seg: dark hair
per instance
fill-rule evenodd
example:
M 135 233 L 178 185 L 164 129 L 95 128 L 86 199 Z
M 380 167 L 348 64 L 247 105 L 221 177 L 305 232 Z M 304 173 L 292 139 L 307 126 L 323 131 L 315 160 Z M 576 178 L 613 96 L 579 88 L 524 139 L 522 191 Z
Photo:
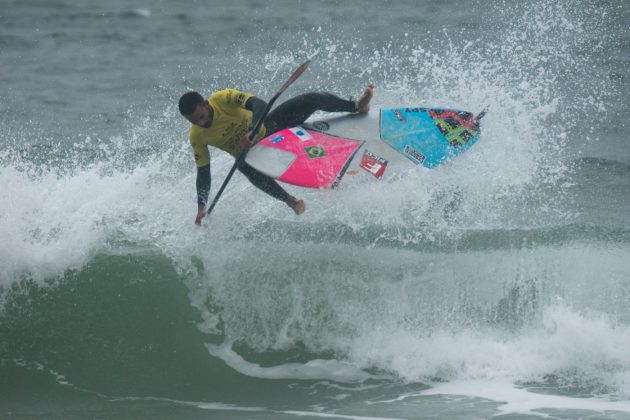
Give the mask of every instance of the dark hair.
M 179 112 L 184 116 L 188 116 L 194 113 L 195 109 L 201 104 L 205 102 L 204 98 L 197 92 L 193 91 L 190 91 L 181 96 L 179 100 Z

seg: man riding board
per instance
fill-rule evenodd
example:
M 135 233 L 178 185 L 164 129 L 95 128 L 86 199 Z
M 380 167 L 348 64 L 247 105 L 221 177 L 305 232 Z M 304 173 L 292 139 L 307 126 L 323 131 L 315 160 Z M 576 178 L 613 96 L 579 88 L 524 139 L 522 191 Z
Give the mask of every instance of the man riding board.
M 235 157 L 269 135 L 283 129 L 301 125 L 316 111 L 368 113 L 375 86 L 369 84 L 358 101 L 346 100 L 329 93 L 313 92 L 297 96 L 283 103 L 269 113 L 264 124 L 250 143 L 249 138 L 253 127 L 265 110 L 267 103 L 249 93 L 233 89 L 226 89 L 215 92 L 206 100 L 198 93 L 193 91 L 183 94 L 179 101 L 179 112 L 192 124 L 189 134 L 197 168 L 196 184 L 198 209 L 195 223 L 200 224 L 204 216 L 211 182 L 209 145 L 223 150 Z M 286 203 L 298 215 L 305 211 L 305 202 L 287 193 L 274 179 L 263 174 L 246 163 L 244 159 L 239 162 L 237 169 L 246 176 L 253 185 L 273 197 Z

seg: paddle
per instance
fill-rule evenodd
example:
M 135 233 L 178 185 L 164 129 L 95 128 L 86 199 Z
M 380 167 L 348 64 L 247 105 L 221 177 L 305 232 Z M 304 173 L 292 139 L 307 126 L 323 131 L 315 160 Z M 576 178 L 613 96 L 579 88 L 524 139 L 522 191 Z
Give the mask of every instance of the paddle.
M 308 60 L 298 67 L 291 76 L 271 99 L 268 103 L 263 113 L 255 124 L 254 128 L 251 132 L 249 139 L 250 143 L 253 139 L 256 132 L 257 133 L 264 122 L 273 104 L 278 98 L 294 81 L 298 79 L 301 75 L 308 67 L 310 63 L 310 60 Z M 245 158 L 247 151 L 243 150 L 238 156 L 235 161 L 227 176 L 216 195 L 206 213 L 206 216 L 210 214 L 217 203 L 227 185 L 241 161 Z

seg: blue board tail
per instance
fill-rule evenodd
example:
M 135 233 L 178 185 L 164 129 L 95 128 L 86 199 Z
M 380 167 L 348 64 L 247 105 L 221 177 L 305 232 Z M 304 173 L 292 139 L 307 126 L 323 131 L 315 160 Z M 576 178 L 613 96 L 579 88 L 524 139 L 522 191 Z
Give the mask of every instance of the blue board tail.
M 413 108 L 395 108 L 393 109 L 381 109 L 380 120 L 380 129 L 381 139 L 415 163 L 428 168 L 433 168 L 462 153 L 474 144 L 479 139 L 479 120 L 485 113 L 481 113 L 476 119 L 471 112 L 447 109 Z

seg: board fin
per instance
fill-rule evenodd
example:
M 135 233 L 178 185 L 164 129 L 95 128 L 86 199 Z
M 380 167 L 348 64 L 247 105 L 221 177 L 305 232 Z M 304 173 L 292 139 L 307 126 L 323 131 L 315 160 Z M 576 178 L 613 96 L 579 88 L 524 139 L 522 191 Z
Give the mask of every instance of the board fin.
M 480 131 L 480 127 L 479 125 L 480 121 L 487 113 L 489 109 L 489 108 L 487 105 L 474 119 L 474 126 L 477 131 Z

